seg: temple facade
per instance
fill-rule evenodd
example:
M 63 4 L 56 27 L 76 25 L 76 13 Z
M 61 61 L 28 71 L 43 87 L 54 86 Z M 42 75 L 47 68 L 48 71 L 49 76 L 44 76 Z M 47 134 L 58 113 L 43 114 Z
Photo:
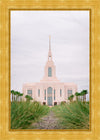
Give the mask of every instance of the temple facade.
M 23 100 L 27 100 L 25 98 L 26 95 L 30 95 L 33 99 L 34 102 L 34 100 L 40 102 L 41 104 L 45 104 L 49 106 L 57 105 L 61 103 L 62 101 L 69 102 L 68 97 L 72 95 L 72 94 L 74 95 L 77 91 L 77 85 L 73 83 L 68 83 L 60 82 L 56 76 L 56 68 L 52 58 L 51 47 L 51 39 L 49 36 L 49 46 L 48 59 L 45 66 L 44 71 L 44 76 L 42 80 L 39 81 L 41 82 L 35 83 L 27 83 L 23 85 L 23 91 L 24 95 L 23 96 Z M 74 96 L 73 100 L 76 100 L 76 97 Z

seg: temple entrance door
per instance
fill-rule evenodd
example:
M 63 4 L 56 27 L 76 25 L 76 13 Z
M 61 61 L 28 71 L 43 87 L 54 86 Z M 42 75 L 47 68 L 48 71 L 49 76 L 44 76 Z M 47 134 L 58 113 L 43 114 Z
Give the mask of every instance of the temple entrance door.
M 52 106 L 52 88 L 50 86 L 47 90 L 47 102 L 48 106 Z

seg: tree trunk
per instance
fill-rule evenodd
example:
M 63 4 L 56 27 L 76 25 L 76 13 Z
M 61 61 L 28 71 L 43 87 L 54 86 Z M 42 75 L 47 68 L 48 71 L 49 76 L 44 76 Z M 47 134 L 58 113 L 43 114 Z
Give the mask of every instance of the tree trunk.
M 16 97 L 16 101 L 18 101 L 18 94 Z
M 84 100 L 85 102 L 85 95 L 83 95 Z
M 85 103 L 86 101 L 86 93 L 85 95 Z
M 14 96 L 14 102 L 15 100 L 15 94 Z
M 76 96 L 76 101 L 78 101 L 78 96 Z
M 12 95 L 12 103 L 13 101 L 13 93 Z

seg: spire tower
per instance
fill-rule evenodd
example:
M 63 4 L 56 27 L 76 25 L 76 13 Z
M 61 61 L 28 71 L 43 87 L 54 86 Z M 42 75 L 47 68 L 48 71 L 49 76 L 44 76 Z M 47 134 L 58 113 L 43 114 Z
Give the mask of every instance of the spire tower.
M 49 48 L 48 57 L 48 61 L 52 61 L 52 57 L 51 48 L 51 36 L 49 34 Z
M 43 82 L 50 82 L 48 81 L 52 82 L 51 81 L 59 82 L 59 81 L 56 76 L 56 68 L 54 63 L 52 59 L 51 46 L 51 36 L 49 36 L 49 38 L 48 42 L 49 40 L 48 45 L 48 60 L 45 66 L 44 72 L 44 76 L 42 80 L 40 81 Z
M 49 34 L 49 51 L 51 51 L 51 36 Z

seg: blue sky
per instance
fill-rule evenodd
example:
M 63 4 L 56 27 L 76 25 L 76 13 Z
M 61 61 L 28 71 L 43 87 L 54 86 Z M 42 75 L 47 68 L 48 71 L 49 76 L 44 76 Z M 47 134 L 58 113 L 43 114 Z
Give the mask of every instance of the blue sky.
M 12 11 L 11 14 L 11 89 L 17 90 L 21 92 L 22 92 L 22 87 L 24 83 L 28 83 L 39 82 L 42 78 L 44 74 L 44 67 L 46 63 L 48 54 L 49 42 L 49 35 L 51 35 L 51 48 L 54 62 L 56 66 L 56 74 L 58 78 L 61 82 L 73 82 L 77 84 L 78 86 L 78 90 L 79 92 L 84 89 L 87 89 L 89 92 L 89 12 L 87 11 Z

